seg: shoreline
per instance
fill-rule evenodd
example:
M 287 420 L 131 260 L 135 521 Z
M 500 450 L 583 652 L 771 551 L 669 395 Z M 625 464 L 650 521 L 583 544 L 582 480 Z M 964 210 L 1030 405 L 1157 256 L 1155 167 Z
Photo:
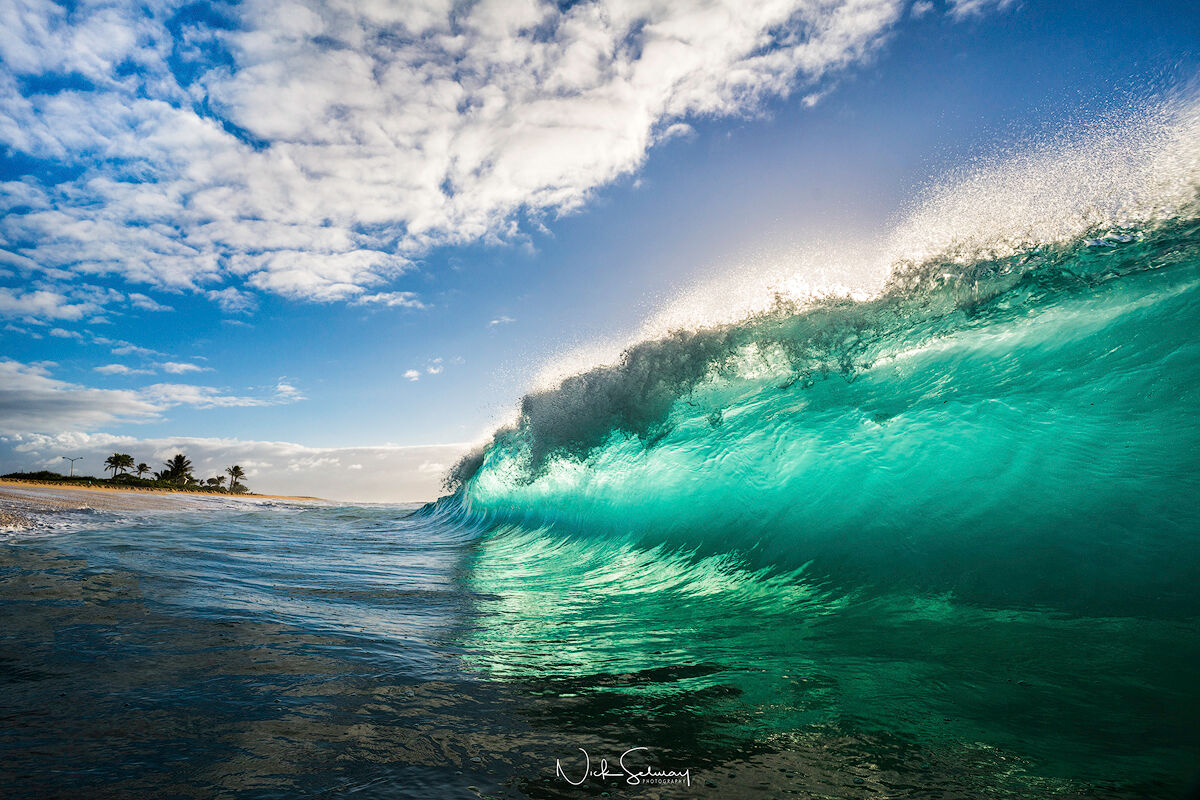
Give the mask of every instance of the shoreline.
M 62 482 L 0 479 L 0 488 L 6 487 L 32 489 L 46 489 L 93 492 L 113 494 L 126 494 L 180 495 L 192 497 L 217 497 L 225 499 L 269 499 L 328 502 L 322 498 L 307 496 L 296 496 L 250 493 L 232 494 L 224 492 L 194 491 L 183 489 L 168 489 L 156 487 L 142 487 L 107 485 L 84 485 Z

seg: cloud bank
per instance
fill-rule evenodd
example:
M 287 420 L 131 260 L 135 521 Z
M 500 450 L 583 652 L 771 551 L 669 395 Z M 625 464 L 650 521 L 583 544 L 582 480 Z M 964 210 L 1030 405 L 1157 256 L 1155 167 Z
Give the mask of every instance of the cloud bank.
M 85 276 L 113 275 L 130 284 L 204 293 L 229 313 L 253 309 L 255 291 L 314 301 L 347 301 L 420 308 L 415 294 L 380 291 L 431 246 L 518 236 L 521 219 L 577 210 L 599 188 L 638 169 L 655 143 L 688 131 L 687 120 L 751 113 L 766 99 L 817 87 L 827 75 L 870 56 L 903 12 L 902 0 L 598 0 L 568 4 L 527 0 L 298 1 L 254 0 L 227 6 L 152 0 L 140 3 L 82 0 L 68 8 L 49 2 L 11 0 L 0 7 L 0 146 L 31 165 L 25 177 L 0 183 L 0 264 L 44 285 L 32 292 L 0 291 L 0 314 L 72 320 L 96 310 L 106 298 L 78 298 L 61 289 Z M 158 301 L 131 293 L 132 303 L 155 310 Z M 984 3 L 956 4 L 963 14 Z
M 267 392 L 248 396 L 233 395 L 218 387 L 175 383 L 157 383 L 137 389 L 102 389 L 88 387 L 54 378 L 47 364 L 27 364 L 0 357 L 0 434 L 51 434 L 64 431 L 93 430 L 105 425 L 156 421 L 171 407 L 219 408 L 279 405 L 303 400 L 304 396 L 297 388 L 282 379 Z M 96 368 L 98 373 L 123 375 L 148 372 L 144 370 L 131 370 L 118 363 Z
M 157 469 L 174 454 L 182 452 L 192 461 L 196 476 L 203 478 L 223 474 L 224 468 L 237 463 L 245 469 L 250 490 L 260 493 L 309 495 L 337 500 L 406 502 L 432 500 L 441 494 L 442 476 L 469 448 L 464 444 L 343 448 L 314 448 L 287 442 L 271 442 L 208 438 L 143 439 L 99 433 L 72 433 L 55 435 L 21 434 L 0 435 L 0 475 L 11 471 L 64 470 L 63 455 L 84 457 L 75 464 L 75 474 L 102 475 L 103 460 L 114 452 L 127 452 Z
M 431 500 L 440 494 L 443 475 L 469 448 L 467 444 L 318 448 L 287 442 L 248 441 L 229 438 L 144 438 L 103 432 L 103 428 L 161 420 L 169 409 L 182 406 L 202 409 L 276 405 L 304 400 L 304 394 L 285 377 L 251 395 L 233 394 L 217 387 L 174 383 L 158 383 L 136 389 L 99 389 L 54 378 L 49 362 L 28 364 L 0 357 L 0 474 L 17 471 L 62 470 L 64 455 L 84 457 L 76 466 L 76 473 L 101 475 L 105 458 L 115 452 L 127 452 L 157 468 L 172 455 L 182 451 L 191 458 L 198 476 L 209 477 L 236 463 L 245 468 L 253 489 L 261 493 L 300 494 L 336 499 L 379 501 Z M 440 373 L 443 359 L 434 359 L 425 370 L 430 375 Z M 127 374 L 129 370 L 100 369 L 106 373 Z

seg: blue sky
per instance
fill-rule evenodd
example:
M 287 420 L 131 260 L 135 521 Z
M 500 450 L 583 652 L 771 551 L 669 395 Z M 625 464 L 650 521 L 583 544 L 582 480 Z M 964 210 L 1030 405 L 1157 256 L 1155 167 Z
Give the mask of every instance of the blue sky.
M 939 176 L 1195 84 L 1200 12 L 1187 3 L 902 2 L 624 3 L 288 3 L 266 0 L 227 5 L 6 2 L 0 12 L 0 470 L 37 469 L 81 453 L 80 469 L 98 473 L 103 456 L 117 449 L 154 464 L 181 448 L 212 473 L 235 460 L 247 465 L 252 489 L 363 499 L 416 499 L 433 496 L 441 470 L 507 412 L 546 364 L 589 342 L 625 339 L 674 296 L 701 282 L 810 247 L 879 236 Z

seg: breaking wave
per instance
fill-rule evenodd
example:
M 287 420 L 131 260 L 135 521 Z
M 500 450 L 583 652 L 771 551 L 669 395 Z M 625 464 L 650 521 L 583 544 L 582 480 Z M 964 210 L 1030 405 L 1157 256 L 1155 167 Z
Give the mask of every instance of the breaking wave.
M 888 278 L 871 292 L 788 293 L 786 280 L 764 283 L 733 315 L 670 322 L 608 363 L 582 369 L 524 396 L 517 420 L 457 466 L 447 481 L 452 494 L 427 510 L 484 529 L 534 531 L 571 540 L 599 537 L 705 557 L 733 552 L 752 569 L 796 570 L 833 584 L 947 590 L 984 602 L 1196 609 L 1200 564 L 1178 555 L 1200 532 L 1200 485 L 1200 193 L 1200 105 L 1175 101 L 951 179 L 927 194 L 889 236 L 878 257 Z

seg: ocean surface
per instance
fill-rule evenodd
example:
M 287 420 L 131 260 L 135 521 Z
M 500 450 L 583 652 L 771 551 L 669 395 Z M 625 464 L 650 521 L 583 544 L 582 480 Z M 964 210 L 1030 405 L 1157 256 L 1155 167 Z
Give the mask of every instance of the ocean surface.
M 1200 757 L 1200 113 L 1180 104 L 953 179 L 925 195 L 882 249 L 887 278 L 872 290 L 790 296 L 769 287 L 770 302 L 733 318 L 669 328 L 529 392 L 512 422 L 453 470 L 444 498 L 424 506 L 201 502 L 181 510 L 47 512 L 0 543 L 0 784 L 5 797 L 486 797 L 1181 798 L 1194 791 Z

